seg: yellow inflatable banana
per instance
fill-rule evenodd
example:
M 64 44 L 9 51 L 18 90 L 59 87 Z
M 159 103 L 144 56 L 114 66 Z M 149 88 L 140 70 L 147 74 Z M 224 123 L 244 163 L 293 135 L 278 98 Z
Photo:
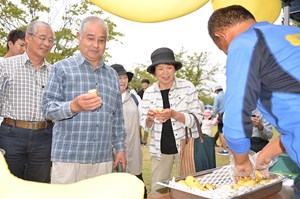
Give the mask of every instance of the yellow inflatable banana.
M 143 199 L 144 193 L 144 183 L 137 178 L 137 177 L 127 173 L 116 173 L 108 174 L 71 184 L 56 185 L 52 184 L 33 182 L 20 179 L 12 175 L 8 169 L 6 162 L 2 154 L 0 154 L 0 198 L 3 199 L 74 199 L 82 199 L 86 198 L 89 199 L 93 198 L 114 199 Z
M 253 14 L 257 21 L 267 21 L 271 23 L 275 22 L 279 16 L 281 11 L 282 5 L 282 4 L 281 0 L 211 0 L 213 7 L 214 10 L 232 5 L 240 5 L 244 7 L 248 10 Z
M 207 3 L 210 0 L 89 0 L 94 4 L 98 6 L 104 10 L 118 16 L 132 21 L 141 22 L 157 22 L 164 21 L 180 17 L 188 14 L 198 9 Z M 281 0 L 211 0 L 214 10 L 224 7 L 237 4 L 237 5 L 241 5 L 248 9 L 255 17 L 259 21 L 263 21 L 265 20 L 271 23 L 275 22 L 279 16 L 281 9 Z
M 104 10 L 120 17 L 130 20 L 138 22 L 157 22 L 164 21 L 180 17 L 188 14 L 198 9 L 207 3 L 210 0 L 91 0 L 92 3 L 98 6 Z

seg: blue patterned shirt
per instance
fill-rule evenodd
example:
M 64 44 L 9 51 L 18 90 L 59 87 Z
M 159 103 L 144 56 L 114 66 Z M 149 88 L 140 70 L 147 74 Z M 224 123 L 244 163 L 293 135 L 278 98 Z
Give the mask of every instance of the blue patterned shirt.
M 214 98 L 214 113 L 213 111 L 212 116 L 214 116 L 219 113 L 220 114 L 224 113 L 225 96 L 225 95 L 223 91 L 220 91 Z
M 61 162 L 90 163 L 98 163 L 112 161 L 112 143 L 118 151 L 124 151 L 124 142 L 125 132 L 122 103 L 119 87 L 118 75 L 115 70 L 108 66 L 101 60 L 100 66 L 94 69 L 82 55 L 79 54 L 74 57 L 65 59 L 54 64 L 48 80 L 42 102 L 43 115 L 48 119 L 54 120 L 55 124 L 53 130 L 52 153 L 52 161 Z M 97 110 L 91 111 L 83 111 L 73 114 L 70 108 L 70 102 L 77 96 L 87 92 L 91 89 L 97 89 L 99 95 L 104 102 Z

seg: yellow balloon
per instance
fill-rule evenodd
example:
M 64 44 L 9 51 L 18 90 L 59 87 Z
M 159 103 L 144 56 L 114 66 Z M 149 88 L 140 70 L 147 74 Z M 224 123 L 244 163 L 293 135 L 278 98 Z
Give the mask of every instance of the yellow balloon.
M 114 199 L 143 199 L 144 193 L 144 183 L 135 176 L 128 173 L 112 173 L 80 181 L 76 183 L 66 184 L 52 184 L 28 181 L 15 177 L 9 170 L 3 155 L 0 153 L 0 198 L 3 199 L 74 199 L 81 199 L 85 198 L 89 199 L 93 198 Z
M 281 0 L 211 0 L 213 7 L 214 10 L 232 5 L 240 5 L 244 7 L 248 10 L 253 14 L 257 21 L 267 21 L 271 23 L 273 23 L 276 21 L 280 14 L 282 6 L 282 4 Z
M 104 10 L 118 16 L 132 21 L 149 23 L 152 22 L 157 22 L 164 21 L 180 17 L 188 14 L 198 9 L 207 3 L 210 0 L 91 0 L 92 3 L 98 6 Z

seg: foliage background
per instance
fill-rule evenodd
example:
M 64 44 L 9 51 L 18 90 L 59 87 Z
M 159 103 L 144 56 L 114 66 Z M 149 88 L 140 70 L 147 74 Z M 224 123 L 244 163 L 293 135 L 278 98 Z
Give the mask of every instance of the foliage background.
M 51 64 L 59 60 L 72 56 L 77 51 L 77 42 L 76 35 L 82 16 L 87 15 L 103 15 L 103 11 L 91 3 L 87 0 L 83 0 L 78 2 L 72 3 L 72 1 L 58 0 L 48 0 L 45 5 L 39 0 L 0 0 L 0 55 L 3 56 L 6 52 L 6 37 L 9 31 L 13 29 L 19 29 L 26 30 L 26 26 L 32 21 L 37 20 L 42 20 L 48 22 L 52 27 L 55 33 L 56 42 L 47 58 L 47 59 Z M 109 28 L 109 40 L 113 40 L 118 41 L 123 35 L 122 33 L 115 31 L 116 24 L 107 18 L 104 18 Z M 109 48 L 104 57 L 109 59 Z M 57 5 L 61 5 L 58 10 Z
M 96 15 L 103 17 L 103 11 L 96 6 L 92 4 L 87 0 L 78 1 L 58 0 L 0 0 L 0 56 L 3 56 L 6 52 L 6 37 L 9 31 L 13 29 L 19 29 L 26 30 L 26 26 L 33 20 L 42 20 L 48 22 L 52 27 L 55 33 L 56 42 L 47 58 L 47 61 L 53 64 L 57 61 L 74 55 L 77 50 L 77 41 L 76 34 L 81 20 L 83 16 Z M 176 73 L 177 77 L 189 80 L 195 85 L 199 93 L 199 98 L 206 104 L 212 104 L 213 99 L 211 94 L 212 92 L 211 85 L 215 83 L 214 76 L 219 72 L 224 73 L 225 66 L 209 65 L 209 53 L 205 52 L 193 52 L 191 53 L 182 48 L 179 52 L 175 52 L 177 61 L 182 62 L 183 68 Z M 147 66 L 141 63 L 139 67 L 134 68 L 134 77 L 129 86 L 137 91 L 141 89 L 141 79 L 146 78 L 150 79 L 151 83 L 156 81 L 155 77 L 148 73 L 146 71 Z M 109 27 L 109 40 L 122 43 L 123 34 L 117 30 L 117 24 L 116 24 L 108 18 L 104 18 Z M 110 48 L 107 48 L 103 59 L 107 62 L 111 56 L 109 53 Z

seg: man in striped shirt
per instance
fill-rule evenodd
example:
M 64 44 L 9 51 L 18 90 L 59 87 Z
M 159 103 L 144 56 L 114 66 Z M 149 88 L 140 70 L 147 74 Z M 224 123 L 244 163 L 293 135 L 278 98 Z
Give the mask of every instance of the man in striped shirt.
M 50 182 L 50 172 L 51 164 L 50 157 L 52 138 L 52 121 L 46 121 L 42 114 L 41 105 L 41 99 L 51 66 L 45 59 L 53 46 L 54 42 L 54 34 L 52 29 L 47 23 L 39 21 L 33 21 L 27 27 L 25 39 L 27 46 L 26 52 L 24 54 L 11 57 L 4 59 L 0 64 L 0 105 L 1 115 L 4 119 L 0 129 L 0 148 L 5 149 L 5 157 L 11 172 L 17 177 L 34 181 L 45 182 Z
M 7 37 L 7 53 L 3 56 L 5 57 L 0 57 L 0 61 L 4 59 L 5 58 L 11 57 L 17 55 L 23 54 L 24 53 L 26 49 L 25 34 L 26 34 L 25 31 L 16 29 L 10 31 Z M 3 117 L 0 117 L 0 124 L 2 123 L 3 119 Z

